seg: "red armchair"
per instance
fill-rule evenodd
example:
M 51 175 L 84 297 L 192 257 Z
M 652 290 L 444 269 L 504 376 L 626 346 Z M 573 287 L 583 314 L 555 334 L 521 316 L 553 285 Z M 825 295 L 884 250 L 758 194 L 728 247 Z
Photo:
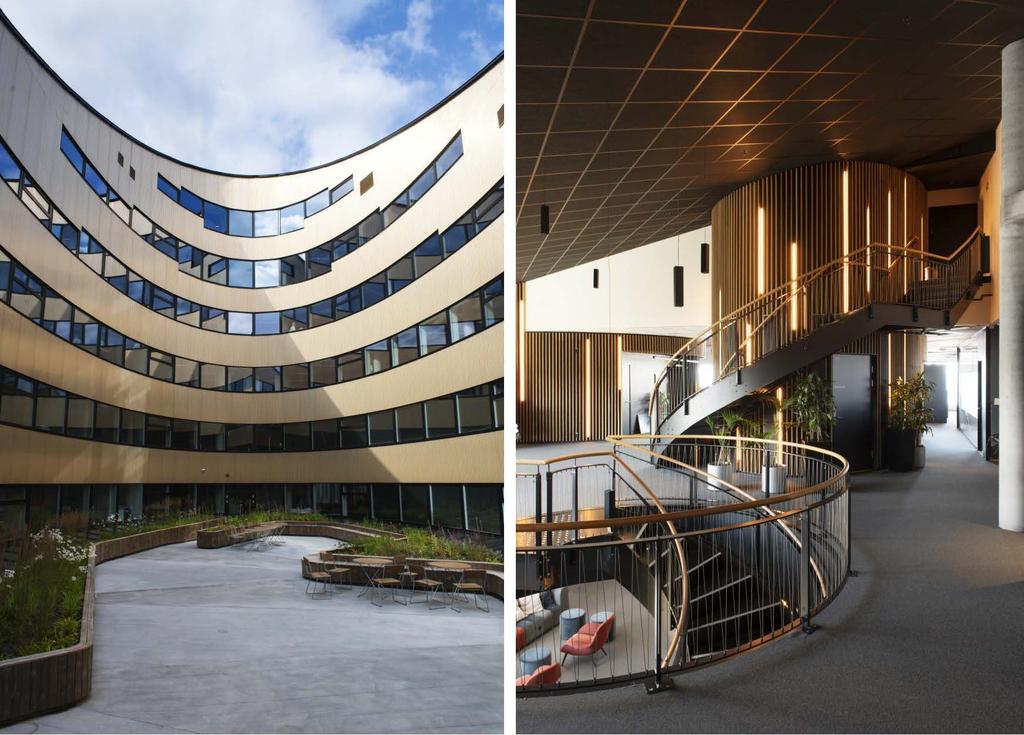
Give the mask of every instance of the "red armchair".
M 582 626 L 579 631 L 567 640 L 561 647 L 561 651 L 564 655 L 562 661 L 563 665 L 568 655 L 581 656 L 593 656 L 598 652 L 606 653 L 604 647 L 608 639 L 615 616 L 610 614 L 607 619 L 600 623 L 588 623 Z
M 540 666 L 530 675 L 519 677 L 514 685 L 518 688 L 545 686 L 557 684 L 560 680 L 561 671 L 561 667 L 558 663 Z

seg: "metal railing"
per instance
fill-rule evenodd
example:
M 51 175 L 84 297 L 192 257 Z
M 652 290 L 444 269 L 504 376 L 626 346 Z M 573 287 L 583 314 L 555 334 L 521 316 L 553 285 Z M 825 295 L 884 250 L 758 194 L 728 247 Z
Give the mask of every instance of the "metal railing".
M 613 451 L 568 455 L 541 462 L 520 462 L 517 477 L 517 630 L 517 693 L 524 696 L 647 680 L 652 691 L 669 685 L 669 674 L 697 668 L 758 646 L 799 626 L 812 631 L 812 618 L 841 591 L 849 570 L 849 516 L 846 460 L 831 451 L 792 443 L 732 437 L 635 435 L 609 437 Z
M 984 236 L 977 227 L 956 251 L 947 257 L 912 248 L 916 238 L 907 247 L 885 244 L 871 244 L 810 271 L 771 290 L 730 313 L 693 338 L 668 359 L 656 380 L 648 405 L 652 429 L 658 430 L 667 418 L 701 390 L 773 352 L 806 339 L 818 329 L 872 304 L 905 304 L 940 310 L 951 310 L 972 291 L 985 267 Z

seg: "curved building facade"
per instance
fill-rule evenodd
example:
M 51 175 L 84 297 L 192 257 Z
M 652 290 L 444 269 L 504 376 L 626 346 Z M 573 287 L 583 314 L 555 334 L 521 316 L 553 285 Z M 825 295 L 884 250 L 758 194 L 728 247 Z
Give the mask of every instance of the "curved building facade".
M 237 176 L 201 168 L 161 154 L 117 128 L 61 81 L 0 13 L 0 340 L 0 524 L 34 523 L 73 511 L 97 520 L 203 508 L 230 513 L 261 505 L 500 534 L 502 501 L 503 309 L 502 59 L 498 58 L 446 99 L 407 126 L 364 150 L 313 169 L 267 176 Z

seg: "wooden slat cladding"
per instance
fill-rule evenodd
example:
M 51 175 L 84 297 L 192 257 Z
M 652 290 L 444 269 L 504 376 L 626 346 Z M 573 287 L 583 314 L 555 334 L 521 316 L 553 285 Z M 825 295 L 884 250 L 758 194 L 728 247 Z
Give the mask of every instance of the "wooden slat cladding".
M 790 245 L 796 241 L 798 269 L 801 274 L 841 257 L 844 251 L 843 228 L 843 169 L 848 167 L 848 252 L 854 251 L 868 244 L 868 215 L 870 210 L 870 241 L 901 245 L 917 237 L 921 249 L 927 250 L 927 192 L 921 180 L 889 165 L 862 161 L 836 161 L 782 172 L 747 184 L 721 199 L 712 209 L 712 318 L 713 322 L 758 297 L 758 208 L 764 208 L 764 292 L 790 281 Z M 849 308 L 853 310 L 866 303 L 867 285 L 863 269 L 849 269 Z M 842 313 L 842 289 L 836 289 L 821 303 L 807 305 L 813 313 Z M 902 265 L 897 265 L 897 277 L 902 278 Z
M 620 431 L 622 402 L 618 384 L 618 339 L 622 338 L 622 351 L 666 355 L 671 355 L 688 340 L 684 337 L 670 336 L 581 332 L 527 332 L 523 335 L 524 353 L 521 363 L 524 373 L 525 400 L 519 400 L 519 383 L 517 379 L 517 409 L 518 441 L 525 443 L 600 440 L 606 436 Z M 586 419 L 586 342 L 590 340 L 590 414 L 589 433 Z

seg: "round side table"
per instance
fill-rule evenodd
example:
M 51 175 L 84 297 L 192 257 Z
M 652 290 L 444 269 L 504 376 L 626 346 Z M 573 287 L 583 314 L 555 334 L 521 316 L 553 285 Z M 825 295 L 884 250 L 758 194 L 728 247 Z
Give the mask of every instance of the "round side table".
M 603 611 L 592 614 L 589 619 L 589 622 L 598 625 L 606 621 L 609 617 L 613 617 L 613 613 L 609 611 Z M 609 630 L 608 641 L 614 640 L 615 628 L 615 620 L 613 619 Z
M 572 637 L 583 625 L 586 618 L 586 611 L 580 608 L 568 608 L 560 614 L 560 637 L 563 642 Z
M 528 676 L 535 672 L 537 668 L 551 663 L 551 650 L 543 646 L 531 648 L 522 652 L 519 657 L 521 670 L 521 676 Z

